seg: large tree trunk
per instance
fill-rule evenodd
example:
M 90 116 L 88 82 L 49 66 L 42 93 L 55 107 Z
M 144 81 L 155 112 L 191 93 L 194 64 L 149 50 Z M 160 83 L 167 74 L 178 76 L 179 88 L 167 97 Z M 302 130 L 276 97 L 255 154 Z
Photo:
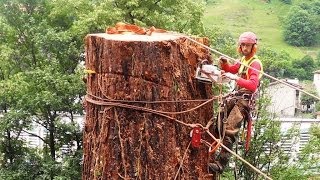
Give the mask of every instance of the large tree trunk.
M 88 75 L 87 79 L 86 118 L 83 144 L 84 148 L 84 161 L 82 178 L 86 180 L 99 179 L 174 179 L 181 164 L 182 164 L 176 179 L 203 179 L 210 176 L 207 165 L 209 157 L 208 152 L 208 147 L 201 145 L 199 149 L 188 147 L 191 140 L 190 135 L 192 128 L 157 114 L 140 110 L 131 109 L 131 107 L 119 107 L 118 105 L 127 104 L 152 109 L 158 111 L 168 111 L 173 112 L 187 110 L 200 104 L 200 102 L 155 102 L 156 101 L 165 101 L 207 99 L 212 97 L 211 86 L 196 82 L 194 78 L 195 70 L 198 59 L 211 59 L 209 51 L 191 42 L 186 38 L 168 33 L 155 33 L 151 36 L 137 35 L 123 35 L 91 34 L 86 37 L 86 68 L 96 72 Z M 205 126 L 213 116 L 212 102 L 196 110 L 186 113 L 170 116 L 186 123 L 199 123 Z M 113 100 L 140 101 L 151 101 L 156 103 L 132 102 L 115 102 L 106 106 Z M 213 141 L 204 134 L 203 138 L 210 142 Z M 208 44 L 207 39 L 201 39 L 202 43 Z

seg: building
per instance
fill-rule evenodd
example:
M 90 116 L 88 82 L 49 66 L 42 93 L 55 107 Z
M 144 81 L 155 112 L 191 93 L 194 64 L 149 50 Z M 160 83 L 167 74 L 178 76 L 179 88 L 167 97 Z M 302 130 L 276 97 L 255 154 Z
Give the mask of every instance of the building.
M 19 138 L 20 139 L 24 141 L 26 146 L 28 147 L 35 148 L 43 148 L 44 146 L 44 141 L 41 139 L 44 139 L 46 135 L 47 132 L 45 128 L 42 126 L 38 124 L 34 123 L 32 123 L 32 128 L 29 129 L 31 130 L 24 130 L 20 133 Z
M 30 129 L 26 130 L 24 130 L 19 134 L 19 138 L 24 141 L 26 146 L 28 147 L 35 148 L 40 148 L 40 149 L 44 147 L 44 143 L 42 139 L 43 139 L 47 136 L 48 132 L 45 127 L 41 126 L 41 125 L 34 122 L 33 122 Z M 82 115 L 74 115 L 74 120 L 79 126 L 81 130 L 83 128 L 84 118 Z M 69 118 L 70 117 L 62 116 L 62 121 L 65 123 L 71 123 L 71 122 Z
M 278 82 L 273 82 L 269 84 L 269 86 L 266 91 L 266 92 L 271 99 L 271 104 L 268 108 L 269 112 L 274 114 L 279 117 L 294 117 L 299 113 L 301 109 L 301 105 L 300 101 L 301 95 L 300 91 L 286 85 L 277 81 Z M 299 80 L 295 79 L 293 80 L 282 80 L 285 82 L 300 89 L 302 88 L 299 84 Z
M 319 96 L 320 96 L 320 70 L 316 70 L 318 71 L 314 71 L 314 74 L 313 83 Z

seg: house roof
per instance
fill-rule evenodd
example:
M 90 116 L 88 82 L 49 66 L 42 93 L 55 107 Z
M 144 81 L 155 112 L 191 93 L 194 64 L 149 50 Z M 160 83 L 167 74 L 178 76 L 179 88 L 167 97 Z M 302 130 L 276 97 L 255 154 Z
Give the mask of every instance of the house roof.
M 301 85 L 299 85 L 299 80 L 297 79 L 281 79 L 281 81 L 285 82 L 300 89 L 303 89 Z M 271 82 L 269 85 L 269 87 L 279 84 L 281 84 L 281 82 L 277 81 L 273 81 L 275 82 Z M 320 69 L 319 72 L 320 74 Z M 283 85 L 285 85 L 284 83 Z
M 316 74 L 320 74 L 320 70 L 317 70 L 312 73 Z

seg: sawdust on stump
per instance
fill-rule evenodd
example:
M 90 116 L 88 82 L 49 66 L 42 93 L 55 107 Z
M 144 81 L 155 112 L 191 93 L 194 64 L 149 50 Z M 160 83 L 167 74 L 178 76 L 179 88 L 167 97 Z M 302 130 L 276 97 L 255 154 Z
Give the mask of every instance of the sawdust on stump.
M 192 129 L 167 118 L 153 113 L 121 107 L 100 105 L 96 103 L 86 102 L 85 108 L 86 112 L 84 136 L 83 143 L 84 149 L 83 170 L 82 179 L 88 180 L 99 179 L 174 179 L 183 159 L 183 164 L 176 179 L 207 179 L 209 173 L 207 165 L 208 161 L 208 146 L 202 145 L 197 149 L 191 148 L 187 149 L 191 139 L 189 134 Z M 170 33 L 154 33 L 150 36 L 129 34 L 102 34 L 91 34 L 86 37 L 86 68 L 95 71 L 95 74 L 89 74 L 87 78 L 87 96 L 98 101 L 118 100 L 135 101 L 163 101 L 207 99 L 212 97 L 211 86 L 200 83 L 194 79 L 195 69 L 199 59 L 211 59 L 209 51 L 199 46 L 182 36 Z M 187 110 L 200 104 L 202 102 L 176 102 L 162 103 L 116 102 L 123 104 L 128 104 L 160 111 L 174 112 Z M 205 126 L 212 116 L 212 102 L 192 112 L 171 116 L 187 123 L 199 123 Z M 202 138 L 210 142 L 214 141 L 204 134 Z M 204 44 L 208 44 L 208 39 L 197 39 Z

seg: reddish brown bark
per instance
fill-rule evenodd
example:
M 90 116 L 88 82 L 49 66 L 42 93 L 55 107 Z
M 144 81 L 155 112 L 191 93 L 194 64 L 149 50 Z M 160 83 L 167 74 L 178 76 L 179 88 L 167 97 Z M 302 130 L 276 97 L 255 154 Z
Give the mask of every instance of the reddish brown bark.
M 202 144 L 199 149 L 187 148 L 191 139 L 189 135 L 191 128 L 156 114 L 114 106 L 104 106 L 86 102 L 86 116 L 84 136 L 84 161 L 82 178 L 86 180 L 99 179 L 174 179 L 182 159 L 183 164 L 176 179 L 202 179 L 209 176 L 208 167 L 208 148 Z M 168 33 L 160 34 L 155 33 L 151 36 L 135 35 L 123 35 L 91 34 L 86 37 L 86 69 L 95 70 L 96 74 L 89 74 L 87 80 L 87 92 L 92 99 L 101 101 L 98 97 L 106 99 L 145 101 L 158 101 L 204 99 L 211 98 L 211 86 L 196 82 L 194 78 L 195 70 L 198 59 L 210 59 L 209 51 L 193 43 L 181 36 L 172 35 Z M 172 116 L 179 120 L 188 123 L 199 123 L 205 126 L 212 116 L 212 102 L 192 112 Z M 168 111 L 172 112 L 186 110 L 196 106 L 200 102 L 179 102 L 146 104 L 137 102 L 128 104 L 153 109 L 159 111 Z M 204 140 L 213 141 L 204 135 Z M 206 39 L 201 40 L 208 44 Z M 182 158 L 186 151 L 186 157 Z

